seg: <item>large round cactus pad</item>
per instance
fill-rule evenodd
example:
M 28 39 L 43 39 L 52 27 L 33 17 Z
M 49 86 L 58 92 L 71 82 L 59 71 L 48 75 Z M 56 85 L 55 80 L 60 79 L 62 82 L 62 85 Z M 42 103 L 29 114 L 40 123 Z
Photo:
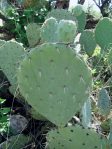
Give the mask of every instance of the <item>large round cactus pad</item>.
M 107 18 L 102 18 L 104 19 L 100 20 L 96 27 L 95 31 L 95 35 L 96 41 L 101 47 L 101 48 L 105 49 L 110 45 L 112 44 L 112 23 L 111 19 Z
M 19 65 L 19 63 L 23 57 L 25 53 L 24 49 L 19 43 L 12 41 L 8 41 L 10 42 L 6 42 L 0 49 L 0 67 L 7 77 L 11 84 L 11 85 L 15 85 L 17 83 L 16 72 L 17 68 Z
M 18 81 L 20 90 L 22 94 L 35 110 L 45 117 L 50 121 L 55 124 L 59 126 L 64 125 L 68 122 L 75 113 L 79 110 L 86 100 L 88 98 L 91 84 L 91 75 L 89 70 L 87 66 L 83 60 L 76 55 L 72 49 L 66 46 L 59 44 L 44 44 L 39 47 L 37 47 L 33 50 L 32 50 L 27 58 L 23 61 L 19 70 L 18 71 Z
M 57 130 L 53 130 L 51 131 L 47 134 L 47 138 L 48 144 L 47 149 L 106 149 L 106 140 L 99 135 L 95 132 L 91 130 L 87 129 L 84 129 L 78 126 L 74 126 L 76 127 L 69 127 L 61 128 Z

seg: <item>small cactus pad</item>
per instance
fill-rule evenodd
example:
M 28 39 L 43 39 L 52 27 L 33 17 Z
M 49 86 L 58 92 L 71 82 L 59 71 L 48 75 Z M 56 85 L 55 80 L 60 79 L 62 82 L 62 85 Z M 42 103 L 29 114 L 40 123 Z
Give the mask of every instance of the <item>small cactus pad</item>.
M 94 32 L 90 30 L 86 30 L 82 32 L 80 38 L 80 43 L 82 47 L 82 49 L 84 49 L 87 54 L 87 55 L 92 56 L 92 54 L 93 54 L 96 47 L 96 43 L 95 39 Z
M 51 130 L 47 135 L 47 140 L 48 144 L 46 148 L 49 149 L 106 149 L 105 143 L 104 143 L 106 139 L 105 139 L 98 134 L 92 130 L 82 128 L 78 126 L 74 126 L 76 127 L 70 127 L 60 128 L 56 130 Z M 105 144 L 102 144 L 103 143 Z
M 15 85 L 17 83 L 16 72 L 17 68 L 19 65 L 20 60 L 21 60 L 24 55 L 24 51 L 25 52 L 23 47 L 19 44 L 17 42 L 9 41 L 0 48 L 0 67 L 8 79 L 10 81 L 11 85 Z
M 111 102 L 110 97 L 106 89 L 102 88 L 99 92 L 98 105 L 98 106 L 100 110 L 101 114 L 106 115 L 108 115 L 110 112 L 111 106 Z
M 54 9 L 50 12 L 49 12 L 46 18 L 54 17 L 52 18 L 55 18 L 59 23 L 59 21 L 64 19 L 65 20 L 71 20 L 76 21 L 76 18 L 71 14 L 72 13 L 64 9 Z
M 84 10 L 83 11 L 83 6 L 79 4 L 80 5 L 78 5 L 71 9 L 72 15 L 77 19 L 78 23 L 78 31 L 81 32 L 84 30 L 86 23 L 86 14 Z
M 107 18 L 102 18 L 104 19 L 100 20 L 96 27 L 95 31 L 95 35 L 96 41 L 99 45 L 101 48 L 106 50 L 108 46 L 110 46 L 112 43 L 112 23 L 111 19 Z
M 77 30 L 77 26 L 75 22 L 76 21 L 66 20 L 61 20 L 58 25 L 57 31 L 58 41 L 59 42 L 67 43 L 71 43 L 75 41 L 74 40 L 76 35 Z
M 39 43 L 40 37 L 40 26 L 35 23 L 31 23 L 27 25 L 26 32 L 27 37 L 30 47 L 34 47 L 35 45 Z
M 27 58 L 25 58 L 20 67 L 18 71 L 18 79 L 19 87 L 20 91 L 25 98 L 32 107 L 38 112 L 50 121 L 58 126 L 61 126 L 66 124 L 72 117 L 81 107 L 84 103 L 88 97 L 91 86 L 91 75 L 90 71 L 85 63 L 81 58 L 76 55 L 72 49 L 62 44 L 51 44 L 47 43 L 40 46 L 32 50 Z
M 55 18 L 51 17 L 52 18 L 46 19 L 46 20 L 42 26 L 41 29 L 41 37 L 42 41 L 47 42 L 54 42 L 55 41 L 56 43 L 57 39 L 57 35 L 56 32 L 58 23 L 57 22 Z
M 0 149 L 19 149 L 26 148 L 26 147 L 29 143 L 30 141 L 31 143 L 31 137 L 26 136 L 22 134 L 18 135 L 16 135 L 11 137 L 6 141 L 1 144 L 0 145 Z

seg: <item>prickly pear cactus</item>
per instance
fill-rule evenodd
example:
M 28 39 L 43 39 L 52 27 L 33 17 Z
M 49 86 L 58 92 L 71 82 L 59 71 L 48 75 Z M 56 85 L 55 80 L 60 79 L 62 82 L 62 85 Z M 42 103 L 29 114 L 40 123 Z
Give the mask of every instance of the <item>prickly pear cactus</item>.
M 112 43 L 112 23 L 111 19 L 107 18 L 102 18 L 104 19 L 100 20 L 98 24 L 96 25 L 95 34 L 96 41 L 102 49 L 106 50 L 108 46 L 109 47 Z
M 57 40 L 57 36 L 56 32 L 58 23 L 57 22 L 55 18 L 51 17 L 52 18 L 46 19 L 46 20 L 42 26 L 41 29 L 41 38 L 43 42 L 56 42 Z
M 87 55 L 92 56 L 96 47 L 96 44 L 94 32 L 90 30 L 84 30 L 81 34 L 80 39 L 80 43 L 82 47 L 82 49 L 84 49 L 87 54 Z
M 90 71 L 85 63 L 81 58 L 76 55 L 72 49 L 62 44 L 51 44 L 47 43 L 49 44 L 44 44 L 32 50 L 27 58 L 23 61 L 18 71 L 18 79 L 19 87 L 20 91 L 25 98 L 28 102 L 33 108 L 47 119 L 58 126 L 62 126 L 66 124 L 72 117 L 81 107 L 84 103 L 88 97 L 91 86 L 91 75 Z
M 35 23 L 31 23 L 27 25 L 26 32 L 27 37 L 30 47 L 33 47 L 39 43 L 40 37 L 40 26 Z
M 83 11 L 83 6 L 79 4 L 77 5 L 76 6 L 71 8 L 70 11 L 72 11 L 72 13 L 76 16 L 78 16 L 82 14 L 84 10 Z
M 74 126 L 76 127 L 70 127 L 60 128 L 56 130 L 52 130 L 47 134 L 47 138 L 48 144 L 46 148 L 49 149 L 55 149 L 53 148 L 58 149 L 106 149 L 105 139 L 96 133 L 92 130 L 82 128 L 78 126 Z
M 16 87 L 17 83 L 16 85 L 17 81 L 16 74 L 17 68 L 19 65 L 19 63 L 23 57 L 25 53 L 24 49 L 19 43 L 11 41 L 8 41 L 10 42 L 6 42 L 1 48 L 0 46 L 0 67 L 4 73 L 7 77 L 11 84 L 11 85 L 15 85 Z
M 53 9 L 53 10 L 49 12 L 46 18 L 47 18 L 47 19 L 51 17 L 55 18 L 58 22 L 61 20 L 69 20 L 76 21 L 76 19 L 72 14 L 72 13 L 67 10 L 63 9 Z
M 111 107 L 111 103 L 109 95 L 106 89 L 102 88 L 99 92 L 98 105 L 99 108 L 102 115 L 108 115 L 110 112 Z
M 4 142 L 0 145 L 0 149 L 17 149 L 24 148 L 29 144 L 27 143 L 31 142 L 31 137 L 29 137 L 21 134 L 19 135 L 13 136 L 8 140 Z
M 57 30 L 57 32 L 58 42 L 66 43 L 70 43 L 74 42 L 75 37 L 77 32 L 77 23 L 76 25 L 75 21 L 67 20 L 61 20 L 58 25 Z
M 86 23 L 86 15 L 82 5 L 78 4 L 78 5 L 72 8 L 70 9 L 72 10 L 70 10 L 73 16 L 77 19 L 78 23 L 78 31 L 81 32 L 84 30 Z

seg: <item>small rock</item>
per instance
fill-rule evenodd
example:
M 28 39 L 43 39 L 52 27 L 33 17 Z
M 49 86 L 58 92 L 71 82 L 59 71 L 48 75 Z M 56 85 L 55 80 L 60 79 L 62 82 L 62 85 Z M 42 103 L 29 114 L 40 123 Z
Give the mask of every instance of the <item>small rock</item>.
M 17 134 L 21 133 L 27 126 L 28 124 L 28 120 L 24 117 L 23 116 L 18 114 L 19 115 L 11 115 L 9 120 L 10 122 L 10 127 L 11 131 L 14 135 Z

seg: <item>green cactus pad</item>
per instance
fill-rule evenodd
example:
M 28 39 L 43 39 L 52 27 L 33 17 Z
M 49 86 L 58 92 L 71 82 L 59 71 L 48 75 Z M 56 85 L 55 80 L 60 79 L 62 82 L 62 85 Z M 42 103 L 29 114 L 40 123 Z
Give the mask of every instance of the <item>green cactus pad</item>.
M 72 7 L 70 11 L 72 11 L 72 13 L 76 16 L 78 16 L 82 14 L 84 10 L 83 11 L 83 6 L 79 4 L 77 6 L 73 7 Z
M 40 46 L 31 51 L 28 57 L 23 61 L 19 70 L 18 71 L 18 80 L 20 91 L 25 98 L 28 102 L 33 108 L 47 119 L 53 123 L 59 126 L 65 125 L 72 117 L 75 113 L 79 110 L 86 100 L 88 98 L 91 85 L 91 75 L 90 71 L 84 61 L 74 53 L 71 48 L 67 47 L 62 44 L 44 44 Z
M 96 47 L 96 44 L 94 32 L 90 30 L 86 30 L 82 32 L 80 38 L 80 43 L 82 47 L 82 49 L 84 49 L 87 54 L 87 55 L 92 56 Z
M 22 134 L 14 136 L 13 136 L 6 141 L 1 144 L 0 145 L 0 149 L 19 149 L 26 148 L 26 147 L 29 143 L 30 141 L 31 143 L 31 137 L 26 136 Z
M 57 28 L 57 32 L 58 42 L 69 43 L 75 42 L 74 41 L 77 31 L 77 23 L 76 25 L 75 21 L 67 20 L 61 20 L 61 22 L 60 20 Z
M 75 6 L 75 7 L 71 9 L 72 15 L 77 19 L 78 23 L 78 31 L 81 32 L 84 30 L 86 23 L 86 14 L 84 10 L 83 11 L 83 6 L 82 5 L 79 5 Z
M 96 41 L 102 49 L 106 50 L 108 46 L 109 47 L 112 43 L 112 20 L 108 18 L 102 18 L 104 19 L 100 20 L 96 27 L 95 31 L 95 35 Z
M 106 89 L 102 88 L 99 92 L 98 105 L 99 108 L 102 115 L 108 115 L 110 113 L 111 107 L 111 102 L 110 97 Z
M 10 81 L 11 85 L 15 85 L 17 83 L 16 72 L 17 68 L 19 65 L 19 63 L 23 57 L 25 52 L 23 47 L 19 44 L 17 42 L 9 41 L 0 48 L 0 67 L 8 79 Z
M 47 19 L 46 20 L 42 26 L 41 29 L 41 38 L 43 42 L 56 42 L 57 40 L 57 36 L 56 32 L 58 23 L 57 22 L 55 18 L 52 17 Z
M 72 13 L 67 10 L 63 9 L 54 9 L 50 12 L 49 12 L 46 18 L 50 18 L 51 17 L 55 18 L 58 22 L 63 19 L 64 20 L 71 20 L 76 21 L 76 18 L 71 14 Z
M 30 47 L 33 47 L 39 43 L 40 37 L 40 26 L 35 23 L 31 23 L 27 25 L 26 32 L 27 37 Z
M 76 127 L 70 127 L 60 128 L 56 130 L 51 130 L 47 135 L 47 140 L 48 144 L 46 148 L 49 149 L 106 149 L 105 138 L 102 137 L 98 134 L 92 130 L 82 128 L 78 126 L 74 126 Z

